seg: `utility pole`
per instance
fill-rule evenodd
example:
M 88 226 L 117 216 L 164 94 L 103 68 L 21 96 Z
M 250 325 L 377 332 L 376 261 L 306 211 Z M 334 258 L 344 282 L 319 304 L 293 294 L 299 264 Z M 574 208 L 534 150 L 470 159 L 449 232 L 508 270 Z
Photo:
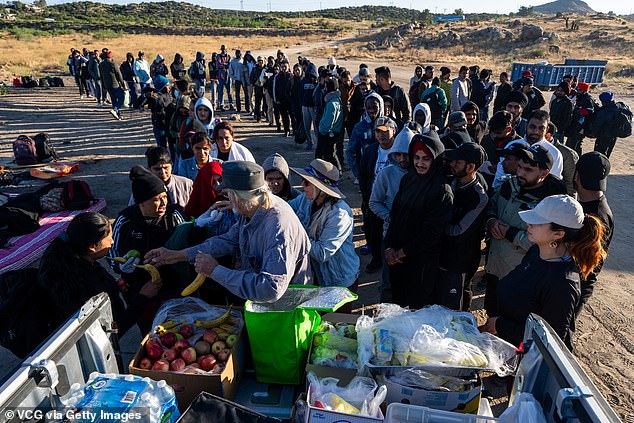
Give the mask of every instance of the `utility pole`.
M 240 0 L 240 3 L 241 11 L 244 11 L 244 0 Z

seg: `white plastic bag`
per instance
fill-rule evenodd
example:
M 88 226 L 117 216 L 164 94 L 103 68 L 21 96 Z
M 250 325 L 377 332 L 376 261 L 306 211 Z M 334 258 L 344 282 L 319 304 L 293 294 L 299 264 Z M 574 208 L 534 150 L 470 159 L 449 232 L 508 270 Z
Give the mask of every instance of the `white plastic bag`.
M 528 423 L 547 423 L 541 404 L 537 401 L 533 395 L 529 393 L 521 393 L 514 398 L 513 405 L 505 410 L 503 414 L 499 417 L 499 421 L 503 423 L 513 423 L 517 422 Z
M 386 388 L 377 390 L 377 384 L 375 380 L 371 378 L 358 376 L 353 378 L 348 385 L 342 387 L 338 385 L 339 379 L 329 377 L 320 379 L 312 372 L 307 373 L 307 379 L 309 383 L 310 399 L 310 405 L 336 411 L 369 416 L 374 417 L 378 415 L 379 406 L 385 399 L 387 392 Z

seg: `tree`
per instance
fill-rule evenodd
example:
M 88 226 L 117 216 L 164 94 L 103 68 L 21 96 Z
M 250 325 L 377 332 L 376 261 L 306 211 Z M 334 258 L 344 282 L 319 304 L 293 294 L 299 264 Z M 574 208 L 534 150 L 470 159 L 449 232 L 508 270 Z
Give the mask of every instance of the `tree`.
M 464 13 L 462 9 L 460 8 L 456 9 L 454 11 L 455 16 L 456 15 L 464 15 Z
M 34 3 L 34 5 L 41 8 L 45 8 L 47 5 L 46 0 L 36 0 Z
M 528 16 L 533 14 L 533 6 L 528 7 L 522 6 L 521 6 L 518 11 L 517 15 L 520 16 Z

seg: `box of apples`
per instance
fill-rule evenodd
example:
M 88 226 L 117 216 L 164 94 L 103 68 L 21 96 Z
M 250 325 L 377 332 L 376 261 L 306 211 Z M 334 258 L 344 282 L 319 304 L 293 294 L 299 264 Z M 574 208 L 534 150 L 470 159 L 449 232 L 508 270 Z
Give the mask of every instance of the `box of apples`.
M 243 323 L 240 312 L 230 310 L 228 319 L 196 320 L 190 323 L 169 321 L 156 328 L 154 332 L 146 336 L 129 366 L 129 373 L 157 380 L 165 380 L 175 391 L 180 409 L 184 410 L 197 395 L 203 391 L 232 400 L 236 394 L 242 371 L 238 350 Z

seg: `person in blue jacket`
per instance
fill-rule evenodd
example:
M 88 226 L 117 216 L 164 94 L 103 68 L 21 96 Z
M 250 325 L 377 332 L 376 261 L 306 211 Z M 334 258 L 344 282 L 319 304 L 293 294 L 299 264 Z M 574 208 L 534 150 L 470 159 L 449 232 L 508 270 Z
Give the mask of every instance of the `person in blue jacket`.
M 319 123 L 317 147 L 315 153 L 316 158 L 323 159 L 331 163 L 341 172 L 343 167 L 335 150 L 341 138 L 341 149 L 343 149 L 343 113 L 340 94 L 337 80 L 330 79 L 325 82 L 325 104 L 324 112 Z
M 315 159 L 305 169 L 291 168 L 291 170 L 302 178 L 303 194 L 288 202 L 307 231 L 310 242 L 310 259 L 315 285 L 346 287 L 352 291 L 356 291 L 358 284 L 359 267 L 360 261 L 354 249 L 353 234 L 354 224 L 352 210 L 344 200 L 346 196 L 338 189 L 339 172 L 333 164 L 320 159 Z

